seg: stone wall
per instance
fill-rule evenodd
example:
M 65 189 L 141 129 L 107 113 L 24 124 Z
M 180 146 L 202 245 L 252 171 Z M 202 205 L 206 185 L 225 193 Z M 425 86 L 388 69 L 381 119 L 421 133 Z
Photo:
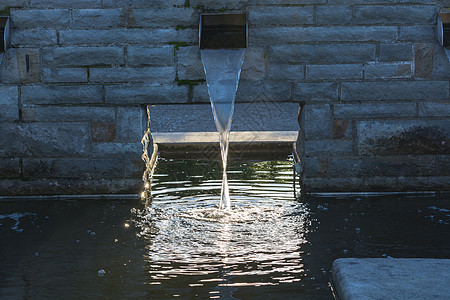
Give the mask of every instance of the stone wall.
M 302 108 L 300 116 L 301 127 L 297 147 L 302 160 L 304 184 L 307 191 L 345 191 L 446 189 L 449 181 L 450 85 L 450 64 L 436 38 L 435 25 L 437 12 L 450 6 L 447 1 L 399 0 L 254 0 L 237 1 L 194 0 L 155 1 L 145 0 L 1 0 L 0 13 L 11 15 L 11 45 L 0 67 L 0 194 L 138 193 L 142 186 L 141 138 L 146 124 L 145 105 L 168 105 L 209 102 L 198 47 L 198 19 L 201 12 L 248 11 L 249 42 L 237 95 L 237 102 L 248 102 L 258 106 L 283 102 L 298 103 Z

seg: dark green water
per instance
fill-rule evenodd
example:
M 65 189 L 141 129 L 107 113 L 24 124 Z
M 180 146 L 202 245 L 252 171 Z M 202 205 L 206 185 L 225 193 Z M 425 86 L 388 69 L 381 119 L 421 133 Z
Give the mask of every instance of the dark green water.
M 219 162 L 184 161 L 170 161 L 160 159 L 153 183 L 153 201 L 147 208 L 137 199 L 96 200 L 92 199 L 38 200 L 29 201 L 3 198 L 0 202 L 0 299 L 333 299 L 328 285 L 332 261 L 341 257 L 408 257 L 450 258 L 450 195 L 410 195 L 309 197 L 299 200 L 293 198 L 291 162 L 230 163 L 228 173 L 232 209 L 228 212 L 216 210 L 220 198 L 221 178 L 221 166 Z M 104 276 L 99 276 L 99 270 L 105 270 Z

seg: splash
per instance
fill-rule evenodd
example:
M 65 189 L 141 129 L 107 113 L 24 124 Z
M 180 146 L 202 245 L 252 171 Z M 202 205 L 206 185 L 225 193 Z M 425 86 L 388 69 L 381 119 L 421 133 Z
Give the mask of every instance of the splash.
M 238 86 L 242 63 L 244 59 L 245 49 L 240 49 L 236 50 L 232 49 L 201 49 L 201 57 L 205 72 L 210 100 L 217 130 L 219 135 L 219 139 L 223 168 L 223 172 L 221 194 L 221 198 L 219 208 L 228 210 L 231 206 L 226 172 L 230 130 L 234 108 L 235 97 Z

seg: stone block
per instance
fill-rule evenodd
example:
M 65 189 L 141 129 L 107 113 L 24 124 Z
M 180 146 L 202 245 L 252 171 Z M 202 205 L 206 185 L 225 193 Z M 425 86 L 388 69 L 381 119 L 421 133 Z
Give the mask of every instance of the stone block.
M 40 68 L 41 64 L 40 57 L 40 53 L 39 49 L 31 48 L 11 48 L 6 52 L 0 67 L 0 82 L 5 83 L 31 83 L 40 81 Z
M 424 156 L 426 155 L 417 156 L 411 155 L 409 156 L 398 156 L 376 157 L 369 159 L 362 159 L 361 168 L 358 175 L 366 177 L 367 176 L 393 176 L 398 177 L 406 175 L 411 176 L 431 176 L 435 175 L 435 157 L 431 155 Z
M 306 79 L 309 80 L 336 80 L 336 81 L 348 79 L 362 79 L 363 73 L 363 64 L 339 64 L 335 65 L 306 65 Z
M 397 177 L 396 176 L 392 177 L 382 176 L 376 176 L 374 177 L 364 177 L 363 180 L 363 190 L 366 191 L 372 191 L 376 192 L 377 191 L 382 192 L 391 191 L 398 191 Z
M 306 158 L 305 163 L 305 179 L 307 178 L 320 177 L 327 177 L 328 169 L 328 159 L 326 158 L 321 158 L 313 157 L 311 158 Z
M 41 122 L 36 123 L 8 124 L 3 124 L 1 128 L 0 151 L 0 157 L 72 157 L 76 157 L 88 155 L 90 150 L 90 127 L 88 123 L 74 122 L 59 122 L 55 123 Z
M 402 176 L 397 179 L 397 183 L 396 190 L 399 191 L 444 191 L 448 190 L 448 184 L 450 181 L 450 176 Z
M 170 7 L 166 8 L 138 9 L 133 9 L 133 13 L 134 19 L 133 26 L 141 28 L 152 27 L 162 27 L 166 28 L 170 27 L 183 26 L 187 27 L 190 26 L 198 26 L 199 18 L 197 10 L 187 7 Z
M 412 74 L 412 68 L 411 64 L 407 63 L 371 63 L 364 66 L 365 74 L 365 79 L 383 79 L 404 78 L 411 78 Z
M 2 0 L 2 2 L 0 4 L 0 10 L 7 9 L 5 8 L 12 7 L 23 7 L 27 6 L 28 2 L 28 0 Z
M 379 55 L 381 61 L 412 61 L 413 59 L 413 55 L 412 44 L 410 43 L 400 43 L 398 44 L 381 44 L 379 47 L 380 54 Z
M 341 119 L 348 119 L 371 118 L 369 119 L 378 118 L 397 118 L 412 117 L 416 116 L 416 104 L 408 102 L 406 103 L 380 103 L 377 102 L 373 103 L 358 103 L 334 104 L 334 117 Z
M 427 120 L 419 119 L 417 120 L 395 120 L 373 121 L 363 121 L 357 122 L 357 146 L 359 155 L 397 155 L 404 154 L 408 155 L 431 154 L 446 154 L 450 153 L 449 132 L 450 134 L 450 120 Z
M 328 0 L 328 4 L 333 5 L 347 5 L 366 4 L 381 4 L 386 3 L 386 4 L 390 3 L 394 3 L 397 1 L 395 0 Z
M 396 42 L 398 35 L 398 31 L 397 27 L 391 26 L 376 26 L 366 27 L 356 26 L 352 27 L 344 26 L 336 26 L 332 27 L 285 27 L 263 28 L 249 28 L 249 44 L 255 46 L 263 44 L 268 45 L 273 45 L 273 41 L 277 41 L 277 44 L 296 44 L 308 42 L 314 43 L 319 42 Z M 336 52 L 340 52 L 338 45 L 321 45 L 322 47 L 326 46 L 334 48 Z M 359 45 L 359 49 L 363 46 L 370 46 L 368 45 Z M 355 45 L 346 45 L 349 46 L 357 46 Z
M 318 83 L 299 83 L 295 84 L 295 100 L 302 102 L 317 101 L 321 101 L 338 100 L 338 83 L 330 82 L 322 82 Z
M 126 158 L 130 159 L 134 158 L 138 158 L 140 159 L 143 152 L 143 148 L 140 142 L 121 143 L 117 142 L 106 142 L 104 143 L 98 142 L 92 144 L 92 149 L 91 153 L 93 157 L 98 157 L 102 158 L 106 157 L 111 158 Z
M 326 192 L 333 192 L 331 193 L 340 192 L 359 192 L 363 190 L 363 186 L 364 182 L 362 178 L 351 177 L 341 178 L 311 178 L 305 177 L 303 181 L 304 190 L 308 193 L 319 192 L 321 193 Z
M 150 2 L 147 0 L 103 0 L 102 2 L 104 7 L 111 7 L 115 8 L 118 7 L 122 7 L 143 8 L 168 7 L 177 6 L 184 6 L 185 2 L 185 0 L 176 0 L 168 2 L 169 1 L 161 0 L 154 0 Z
M 448 102 L 419 102 L 418 105 L 418 112 L 419 116 L 424 117 L 439 117 L 450 116 L 450 103 Z
M 19 106 L 18 101 L 19 97 L 18 86 L 12 86 L 0 85 L 0 122 L 6 122 L 17 121 L 19 118 Z
M 434 24 L 436 21 L 436 14 L 438 10 L 438 7 L 433 5 L 362 5 L 360 6 L 355 6 L 353 13 L 353 23 L 356 24 L 379 25 L 404 24 Z
M 331 109 L 330 105 L 326 104 L 307 104 L 304 106 L 305 114 L 305 129 L 305 136 L 307 141 L 312 140 L 331 139 L 332 135 L 332 116 Z
M 167 66 L 165 67 L 152 67 L 130 68 L 125 67 L 103 68 L 90 68 L 90 81 L 92 82 L 117 83 L 121 82 L 126 83 L 170 83 L 174 81 L 176 74 L 175 67 Z
M 278 4 L 283 5 L 298 5 L 317 4 L 326 4 L 326 0 L 260 0 L 260 4 L 267 5 L 274 5 Z
M 188 47 L 180 47 L 177 51 L 178 75 L 179 79 L 184 80 L 190 80 L 205 79 L 205 75 L 200 55 L 200 51 L 198 46 L 192 46 Z
M 431 78 L 433 74 L 434 56 L 434 44 L 428 43 L 418 43 L 414 45 L 414 78 Z
M 340 177 L 343 178 L 347 177 L 348 178 L 361 177 L 363 174 L 362 168 L 364 161 L 356 156 L 351 158 L 347 157 L 330 157 L 328 161 L 328 175 L 332 178 Z
M 127 49 L 127 65 L 134 67 L 147 66 L 162 66 L 173 65 L 175 64 L 174 51 L 174 46 L 128 46 Z
M 248 15 L 248 22 L 250 26 L 262 27 L 271 26 L 282 26 L 289 25 L 287 26 L 309 25 L 313 24 L 313 6 L 254 6 L 249 8 Z
M 57 106 L 29 106 L 25 105 L 22 109 L 23 115 L 22 117 L 23 121 L 32 121 L 45 122 L 49 120 L 53 122 L 69 122 L 84 121 L 107 122 L 115 122 L 115 110 L 111 107 L 94 107 L 88 106 L 84 107 L 76 106 L 65 107 Z
M 78 83 L 87 82 L 88 78 L 87 77 L 87 68 L 42 68 L 42 81 L 50 83 Z
M 436 175 L 439 176 L 450 176 L 450 155 L 446 154 L 448 155 L 442 155 L 436 156 Z
M 29 30 L 13 30 L 11 34 L 11 45 L 15 47 L 43 46 L 53 45 L 57 45 L 57 37 L 56 30 L 36 29 L 31 29 Z
M 0 158 L 0 177 L 1 179 L 8 178 L 16 178 L 20 176 L 20 172 L 21 168 L 20 167 L 20 162 L 19 158 Z
M 352 6 L 317 6 L 316 8 L 315 15 L 316 25 L 322 26 L 339 25 L 347 25 L 351 24 L 352 18 Z
M 72 85 L 68 86 L 52 85 L 31 85 L 21 87 L 21 98 L 23 104 L 52 104 L 50 105 L 59 104 L 77 104 L 100 103 L 102 102 L 102 87 L 95 85 Z
M 262 48 L 249 47 L 246 50 L 245 56 L 240 77 L 241 79 L 256 80 L 260 80 L 265 79 L 266 73 L 266 64 L 267 66 L 265 50 Z
M 11 21 L 11 27 L 17 29 L 39 28 L 62 29 L 70 27 L 71 15 L 70 10 L 66 9 L 45 9 L 41 10 L 37 9 L 29 10 L 15 9 L 11 9 L 10 13 Z
M 78 8 L 99 8 L 103 5 L 101 0 L 79 0 L 75 1 L 59 0 L 48 0 L 44 1 L 40 0 L 30 0 L 29 3 L 30 1 L 29 7 L 47 9 L 52 10 L 50 9 L 59 8 L 67 8 L 71 9 Z
M 107 66 L 114 65 L 120 65 L 124 64 L 124 49 L 120 47 L 59 47 L 57 48 L 45 48 L 43 52 L 43 59 L 46 66 L 64 67 L 75 66 L 98 66 L 103 65 Z
M 353 135 L 352 124 L 353 122 L 349 120 L 343 119 L 335 119 L 333 122 L 333 139 L 351 139 Z
M 185 86 L 180 86 L 173 84 L 162 85 L 158 84 L 147 84 L 143 85 L 110 86 L 105 86 L 105 101 L 109 104 L 120 104 L 124 105 L 135 104 L 147 104 L 170 103 L 185 103 L 188 99 L 188 88 Z
M 117 110 L 117 142 L 134 142 L 139 141 L 143 138 L 145 128 L 144 127 L 144 110 L 140 107 L 118 107 Z
M 268 79 L 279 80 L 288 80 L 297 81 L 304 80 L 305 66 L 303 65 L 278 64 L 277 64 L 269 64 L 267 70 L 268 75 Z
M 412 26 L 400 26 L 399 40 L 403 42 L 405 41 L 420 42 L 436 42 L 436 25 L 414 25 Z
M 98 29 L 113 28 L 117 28 L 121 27 L 121 20 L 122 10 L 121 8 L 107 9 L 73 9 L 73 29 Z
M 238 11 L 236 10 L 245 11 L 248 6 L 254 5 L 258 4 L 256 0 L 244 0 L 240 1 L 228 0 L 190 0 L 189 2 L 191 7 L 200 7 L 206 10 L 224 11 L 222 10 L 229 11 L 231 10 Z
M 385 82 L 342 82 L 342 95 L 341 100 L 356 100 L 360 101 L 365 100 L 406 100 L 449 99 L 449 82 L 441 81 L 389 81 Z
M 192 102 L 195 103 L 210 103 L 210 101 L 207 87 L 206 83 L 202 84 L 201 84 L 193 86 L 192 98 Z
M 350 140 L 338 140 L 322 140 L 306 141 L 305 146 L 305 152 L 306 156 L 324 156 L 328 157 L 339 156 L 352 155 L 353 142 Z
M 236 102 L 250 102 L 254 101 L 263 102 L 263 101 L 278 102 L 289 101 L 291 98 L 291 83 L 282 81 L 281 82 L 269 81 L 259 81 L 241 80 L 236 94 Z
M 112 142 L 116 140 L 116 124 L 113 122 L 105 123 L 107 122 L 92 122 L 91 126 L 92 130 L 92 141 L 95 142 Z
M 280 45 L 270 46 L 268 55 L 270 63 L 296 63 L 300 62 L 309 63 L 358 63 L 371 61 L 375 61 L 375 45 L 363 44 L 318 44 L 316 45 Z

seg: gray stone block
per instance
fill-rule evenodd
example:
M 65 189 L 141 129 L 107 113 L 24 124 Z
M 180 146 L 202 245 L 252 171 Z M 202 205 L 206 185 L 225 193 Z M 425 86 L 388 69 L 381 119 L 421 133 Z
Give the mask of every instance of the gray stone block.
M 353 142 L 350 140 L 345 140 L 324 140 L 310 141 L 306 141 L 305 146 L 305 154 L 308 156 L 324 156 L 328 157 L 339 156 L 351 155 L 353 150 Z
M 55 83 L 70 83 L 87 82 L 87 68 L 42 68 L 42 79 L 44 82 Z
M 228 0 L 190 0 L 189 2 L 191 7 L 202 7 L 203 9 L 210 10 L 221 11 L 223 10 L 228 11 L 232 10 L 236 11 L 238 10 L 245 11 L 248 6 L 254 5 L 258 4 L 256 0 L 244 0 L 240 1 Z
M 100 8 L 102 4 L 102 0 L 79 0 L 75 1 L 59 0 L 48 0 L 44 1 L 38 0 L 30 0 L 29 3 L 30 1 L 29 7 L 38 8 L 48 9 L 61 8 L 67 8 L 71 9 L 76 8 Z
M 418 112 L 419 116 L 424 117 L 439 117 L 450 116 L 450 103 L 448 102 L 419 102 L 418 105 Z
M 450 181 L 450 176 L 401 176 L 397 178 L 397 183 L 396 190 L 399 191 L 440 191 L 444 191 L 448 190 L 448 184 Z
M 385 82 L 354 82 L 352 83 L 342 82 L 342 100 L 406 100 L 449 99 L 449 82 L 441 81 L 387 81 Z
M 358 103 L 334 104 L 334 117 L 337 118 L 349 119 L 368 118 L 377 118 L 410 117 L 414 117 L 416 114 L 416 103 L 381 103 L 377 102 L 375 103 Z
M 82 121 L 107 122 L 115 122 L 115 110 L 111 107 L 83 107 L 75 106 L 77 107 L 45 106 L 29 106 L 25 105 L 22 109 L 23 113 L 23 121 L 32 121 L 45 122 L 49 121 L 56 122 L 78 122 Z
M 122 12 L 121 8 L 110 9 L 101 9 L 73 9 L 73 29 L 97 29 L 114 28 L 118 28 L 122 26 L 121 20 Z
M 306 140 L 313 140 L 330 139 L 332 136 L 332 116 L 331 109 L 330 105 L 326 104 L 307 104 L 304 106 L 305 114 L 305 122 L 304 120 L 305 128 L 304 127 Z
M 260 3 L 264 5 L 269 5 L 267 4 L 273 5 L 277 4 L 284 5 L 296 5 L 315 4 L 326 4 L 326 0 L 260 0 Z
M 281 26 L 286 25 L 291 26 L 300 25 L 313 24 L 313 6 L 289 6 L 291 7 L 283 6 L 254 6 L 249 8 L 248 15 L 248 21 L 250 26 L 264 27 L 267 26 Z
M 57 43 L 57 35 L 56 30 L 36 29 L 31 29 L 29 30 L 13 30 L 11 34 L 11 45 L 15 47 L 41 46 L 56 45 Z
M 112 83 L 116 82 L 131 83 L 170 83 L 174 81 L 176 76 L 175 67 L 153 67 L 131 68 L 124 67 L 106 68 L 90 68 L 90 82 L 97 82 Z
M 319 101 L 338 100 L 338 84 L 331 82 L 321 82 L 319 83 L 299 83 L 295 84 L 295 100 L 300 102 Z
M 192 46 L 188 47 L 180 47 L 177 51 L 178 75 L 179 79 L 184 80 L 190 80 L 205 79 L 205 75 L 200 55 L 200 51 L 198 46 Z
M 399 41 L 425 42 L 436 42 L 436 25 L 416 25 L 414 26 L 400 26 Z
M 438 155 L 440 156 L 436 156 L 436 175 L 439 176 L 450 176 L 450 155 Z
M 363 73 L 363 64 L 339 64 L 335 65 L 306 65 L 306 80 L 329 80 L 362 79 Z
M 430 43 L 416 43 L 414 46 L 414 78 L 431 78 L 433 74 L 434 56 L 434 44 Z
M 305 177 L 303 181 L 303 187 L 307 193 L 320 192 L 359 192 L 363 190 L 363 186 L 364 182 L 362 178 L 351 177 L 343 178 L 311 178 Z
M 287 101 L 291 100 L 291 83 L 283 81 L 278 82 L 272 81 L 259 81 L 241 80 L 236 94 L 236 101 L 245 102 L 250 102 L 255 101 L 259 102 L 266 101 L 280 102 Z
M 394 3 L 397 1 L 395 0 L 328 0 L 328 4 L 333 5 L 347 5 L 366 4 L 379 4 L 386 3 L 386 4 L 390 3 Z
M 169 1 L 163 0 L 154 0 L 150 2 L 147 0 L 103 0 L 102 2 L 104 7 L 111 7 L 115 8 L 118 7 L 122 7 L 143 8 L 168 7 L 177 6 L 184 6 L 185 2 L 185 0 L 176 0 L 168 2 Z
M 44 63 L 48 66 L 65 67 L 76 66 L 120 65 L 124 64 L 124 50 L 120 47 L 60 47 L 56 48 L 45 48 L 43 52 L 43 57 Z
M 266 64 L 267 66 L 266 58 L 266 54 L 263 48 L 250 47 L 246 49 L 245 56 L 240 77 L 242 79 L 256 80 L 260 80 L 265 79 L 266 73 Z
M 8 158 L 21 157 L 78 157 L 88 155 L 90 151 L 90 127 L 88 123 L 70 122 L 65 122 L 49 123 L 39 122 L 37 123 L 7 124 L 1 125 L 0 153 L 0 157 Z
M 193 86 L 192 98 L 192 102 L 195 103 L 209 103 L 210 101 L 207 87 L 206 83 L 202 84 L 201 84 Z
M 117 110 L 117 142 L 133 142 L 140 141 L 144 134 L 144 110 L 140 107 L 118 107 Z
M 23 86 L 21 89 L 21 98 L 23 104 L 77 104 L 98 103 L 102 103 L 102 87 L 95 85 L 72 85 L 68 86 L 50 85 L 33 85 L 31 86 Z
M 404 63 L 374 63 L 372 64 L 368 64 L 364 66 L 365 74 L 365 79 L 382 79 L 403 78 L 412 78 L 412 65 Z
M 363 44 L 320 44 L 318 45 L 278 45 L 269 47 L 269 61 L 277 63 L 296 63 L 300 62 L 309 63 L 358 63 L 371 61 L 375 61 L 375 45 Z
M 0 10 L 7 9 L 5 8 L 12 7 L 23 7 L 27 6 L 28 2 L 28 0 L 2 0 L 2 2 L 0 4 Z
M 368 5 L 366 6 L 363 5 L 359 6 L 355 6 L 353 13 L 353 23 L 356 24 L 379 25 L 404 24 L 434 24 L 436 21 L 436 14 L 438 10 L 438 7 L 433 5 L 379 5 Z
M 120 158 L 131 159 L 136 158 L 140 159 L 143 152 L 143 145 L 139 142 L 121 143 L 115 142 L 110 142 L 106 143 L 93 143 L 91 153 L 93 157 L 97 157 Z
M 268 71 L 268 79 L 279 80 L 299 81 L 304 79 L 305 67 L 304 65 L 300 65 L 278 64 L 270 64 L 269 63 L 267 73 Z
M 70 27 L 71 15 L 70 10 L 66 9 L 46 9 L 40 10 L 36 9 L 32 10 L 11 9 L 10 13 L 11 21 L 11 26 L 16 29 L 39 28 L 63 29 Z
M 8 122 L 15 121 L 19 119 L 19 108 L 18 101 L 19 97 L 18 86 L 12 86 L 0 85 L 0 122 Z
M 380 52 L 379 56 L 381 61 L 412 61 L 413 57 L 412 43 L 400 43 L 398 44 L 382 44 L 379 46 Z
M 352 6 L 317 6 L 316 8 L 315 15 L 316 25 L 322 26 L 339 25 L 346 25 L 351 24 L 352 16 Z
M 278 44 L 294 44 L 310 42 L 312 43 L 321 42 L 384 42 L 396 42 L 398 35 L 398 28 L 393 26 L 349 27 L 333 26 L 335 27 L 287 27 L 265 28 L 249 28 L 249 41 L 250 45 L 257 46 L 261 44 L 272 45 L 275 40 Z M 340 51 L 338 47 L 334 49 L 336 52 Z M 333 47 L 338 45 L 325 45 Z M 366 45 L 358 45 L 361 46 L 368 46 Z
M 162 27 L 191 26 L 198 26 L 199 18 L 197 10 L 192 8 L 186 7 L 168 7 L 170 8 L 134 9 L 133 13 L 134 20 L 133 18 L 132 26 L 139 27 L 139 28 L 146 27 Z
M 3 83 L 31 83 L 40 81 L 40 64 L 41 66 L 39 49 L 29 48 L 11 48 L 5 53 L 2 64 L 0 66 L 0 81 Z
M 127 65 L 135 67 L 142 66 L 162 66 L 173 65 L 175 64 L 174 47 L 172 46 L 128 46 L 127 49 Z
M 185 86 L 180 86 L 173 84 L 145 84 L 145 85 L 107 86 L 105 88 L 105 101 L 109 104 L 120 104 L 124 105 L 137 104 L 147 104 L 170 103 L 185 103 L 188 99 L 188 88 Z
M 394 155 L 407 154 L 429 154 L 450 153 L 450 145 L 448 142 L 450 130 L 450 120 L 427 120 L 420 119 L 416 120 L 395 120 L 373 121 L 363 121 L 357 122 L 358 153 L 361 155 L 383 155 L 390 154 Z
M 8 178 L 16 178 L 20 176 L 20 162 L 19 158 L 0 158 L 0 177 L 1 179 Z

